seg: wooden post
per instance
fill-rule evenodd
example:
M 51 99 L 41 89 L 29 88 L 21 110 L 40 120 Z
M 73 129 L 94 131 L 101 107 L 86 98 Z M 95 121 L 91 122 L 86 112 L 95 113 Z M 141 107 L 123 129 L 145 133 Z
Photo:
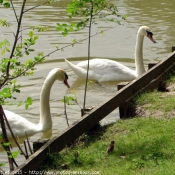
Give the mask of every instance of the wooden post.
M 157 63 L 149 63 L 148 66 L 148 70 L 155 66 Z
M 127 118 L 128 114 L 127 116 L 128 104 L 130 102 L 126 102 L 126 100 L 124 103 L 119 106 L 119 115 L 121 119 L 123 119 Z M 119 83 L 117 86 L 117 89 L 120 90 L 121 89 L 129 83 L 127 82 L 121 82 L 123 83 Z
M 125 119 L 129 117 L 131 115 L 130 112 L 131 111 L 129 107 L 129 102 L 130 104 L 131 99 L 126 100 L 123 104 L 122 103 L 119 107 L 119 115 L 121 119 Z M 128 84 L 130 82 L 121 82 L 123 83 L 119 83 L 117 86 L 118 90 L 122 89 L 122 88 Z M 148 65 L 148 69 L 150 69 L 156 65 L 158 63 L 149 63 Z
M 128 84 L 130 83 L 128 82 L 124 82 L 117 84 L 117 89 L 120 90 L 121 89 Z
M 50 140 L 48 139 L 40 139 L 34 142 L 33 143 L 33 151 L 35 152 L 39 149 L 46 143 Z
M 172 52 L 174 52 L 175 50 L 175 46 L 172 46 Z

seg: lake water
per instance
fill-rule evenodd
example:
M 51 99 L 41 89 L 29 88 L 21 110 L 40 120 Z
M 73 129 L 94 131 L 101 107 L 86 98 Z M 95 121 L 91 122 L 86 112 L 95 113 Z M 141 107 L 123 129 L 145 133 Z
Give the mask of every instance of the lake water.
M 171 48 L 175 43 L 175 19 L 174 17 L 175 13 L 174 9 L 175 5 L 175 0 L 156 0 L 152 1 L 136 0 L 120 0 L 118 1 L 113 1 L 118 7 L 121 14 L 128 14 L 128 18 L 120 26 L 114 23 L 108 23 L 100 21 L 97 25 L 92 25 L 92 34 L 104 29 L 111 28 L 103 34 L 105 35 L 97 35 L 91 39 L 91 58 L 97 57 L 113 59 L 129 67 L 134 69 L 134 54 L 136 35 L 138 28 L 143 25 L 149 26 L 154 34 L 154 39 L 158 42 L 154 44 L 145 37 L 143 51 L 145 68 L 148 63 L 161 61 L 163 59 L 171 52 Z M 76 75 L 71 71 L 64 61 L 64 58 L 66 58 L 75 64 L 82 60 L 87 59 L 87 40 L 75 45 L 74 47 L 70 46 L 65 48 L 64 51 L 58 51 L 46 58 L 46 61 L 36 66 L 37 70 L 34 76 L 20 78 L 18 81 L 22 86 L 20 94 L 17 94 L 18 100 L 25 100 L 27 96 L 31 96 L 34 101 L 33 105 L 26 111 L 24 107 L 8 106 L 5 108 L 19 114 L 36 123 L 39 121 L 39 97 L 41 88 L 44 80 L 48 73 L 52 68 L 59 67 L 65 69 L 69 77 L 69 83 L 72 89 L 76 91 L 78 102 L 81 107 L 83 106 L 84 86 L 83 82 L 77 79 Z M 65 9 L 70 0 L 60 0 L 59 2 L 49 5 L 45 5 L 32 10 L 24 15 L 23 24 L 23 29 L 27 26 L 44 25 L 49 26 L 50 32 L 38 33 L 39 39 L 35 47 L 38 52 L 43 50 L 46 55 L 56 49 L 55 45 L 58 44 L 60 48 L 64 47 L 71 43 L 73 39 L 80 40 L 85 38 L 89 35 L 87 27 L 83 30 L 76 33 L 72 33 L 66 37 L 64 37 L 57 31 L 55 29 L 57 22 L 69 22 L 70 20 L 67 16 Z M 50 103 L 53 122 L 53 127 L 52 132 L 53 136 L 58 133 L 62 132 L 67 126 L 64 114 L 64 105 L 61 101 L 64 95 L 74 95 L 72 92 L 68 91 L 64 85 L 57 81 L 52 88 Z M 88 86 L 87 99 L 86 106 L 97 106 L 101 103 L 106 100 L 116 92 L 117 82 L 107 82 L 99 84 L 91 82 Z M 80 108 L 76 105 L 67 106 L 67 111 L 69 122 L 70 124 L 81 118 Z M 11 22 L 13 31 L 16 31 L 15 24 L 15 17 L 13 11 L 4 9 L 0 7 L 0 19 L 6 18 Z M 11 31 L 1 27 L 0 30 L 3 36 L 0 35 L 0 40 L 6 38 L 13 44 L 13 37 Z M 114 122 L 119 118 L 117 109 L 103 120 L 103 124 Z M 27 9 L 43 1 L 27 1 L 26 9 Z M 21 6 L 20 1 L 13 1 L 16 9 L 18 14 Z M 37 134 L 30 138 L 31 142 L 41 137 L 40 134 Z M 5 154 L 3 151 L 1 154 L 0 162 L 5 160 Z M 30 58 L 35 55 L 30 55 L 29 57 L 25 57 L 24 59 Z M 19 158 L 19 162 L 23 162 L 23 158 Z M 80 19 L 75 17 L 74 21 L 78 21 Z M 27 31 L 24 29 L 24 36 Z

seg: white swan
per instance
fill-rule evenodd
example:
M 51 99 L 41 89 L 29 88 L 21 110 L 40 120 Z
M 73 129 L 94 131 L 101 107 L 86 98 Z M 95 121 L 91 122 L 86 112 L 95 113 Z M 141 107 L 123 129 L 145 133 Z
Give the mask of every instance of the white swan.
M 5 114 L 12 129 L 15 136 L 17 135 L 19 137 L 25 137 L 25 132 L 27 132 L 27 135 L 30 136 L 36 133 L 46 131 L 52 128 L 52 121 L 50 111 L 50 102 L 49 104 L 50 92 L 51 88 L 54 82 L 57 80 L 64 82 L 65 85 L 69 88 L 68 82 L 67 81 L 68 77 L 65 71 L 59 68 L 55 68 L 53 69 L 52 69 L 46 78 L 43 85 L 40 96 L 40 120 L 38 124 L 35 124 L 29 121 L 21 116 L 10 111 L 4 110 Z M 10 132 L 6 126 L 8 138 L 9 137 L 10 139 L 12 137 Z M 2 134 L 2 131 L 0 127 L 0 134 Z
M 115 61 L 110 60 L 106 59 L 98 59 L 98 58 L 90 60 L 89 65 L 89 79 L 99 81 L 97 82 L 112 81 L 130 81 L 136 78 L 141 75 L 145 72 L 145 70 L 143 62 L 143 53 L 142 55 L 143 42 L 144 36 L 147 36 L 152 42 L 156 43 L 156 41 L 152 38 L 153 34 L 150 30 L 150 28 L 146 26 L 143 26 L 139 28 L 136 40 L 135 55 L 135 65 L 136 69 L 135 71 Z M 79 78 L 85 79 L 87 74 L 87 70 L 88 62 L 87 60 L 81 62 L 76 65 L 73 64 L 66 59 L 65 60 L 68 65 Z

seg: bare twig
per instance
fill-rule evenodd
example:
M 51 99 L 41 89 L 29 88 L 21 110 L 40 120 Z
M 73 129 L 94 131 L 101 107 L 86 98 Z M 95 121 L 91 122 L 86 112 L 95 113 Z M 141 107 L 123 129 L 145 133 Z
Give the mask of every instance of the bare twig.
M 24 11 L 24 13 L 25 13 L 33 9 L 43 5 L 49 2 L 46 2 L 48 1 L 45 2 L 41 4 L 30 8 Z
M 1 143 L 3 147 L 6 151 L 8 156 L 8 159 L 11 159 L 13 170 L 14 168 L 13 163 L 17 168 L 18 166 L 18 165 L 12 155 L 11 151 L 9 151 L 8 147 L 3 145 L 3 143 Z M 9 165 L 11 165 L 10 163 Z M 11 169 L 11 168 L 10 167 L 10 169 Z
M 3 115 L 6 122 L 8 128 L 11 134 L 13 139 L 14 139 L 15 142 L 22 154 L 26 157 L 26 156 L 20 145 L 17 140 L 10 126 L 6 116 L 1 105 L 0 105 L 2 112 Z
M 16 19 L 16 20 L 18 24 L 18 19 L 15 8 L 14 7 L 12 0 L 10 0 L 12 6 Z
M 23 11 L 24 11 L 25 4 L 27 0 L 24 0 L 22 5 L 21 10 L 20 17 L 19 17 L 17 29 L 14 42 L 10 56 L 10 59 L 12 59 L 12 58 L 14 54 L 14 53 L 17 43 L 20 29 L 23 15 Z M 6 76 L 1 84 L 1 88 L 2 86 L 3 85 L 9 80 L 10 73 L 9 75 L 10 67 L 10 60 L 7 65 L 6 72 Z
M 65 95 L 64 97 L 64 104 L 65 114 L 68 127 L 69 125 L 68 118 L 67 115 L 66 106 L 65 99 Z
M 32 68 L 38 63 L 42 61 L 45 57 L 49 57 L 50 55 L 58 51 L 63 50 L 66 48 L 71 46 L 72 48 L 72 44 L 73 43 L 69 44 L 65 46 L 64 46 L 61 48 L 59 48 L 53 51 L 48 54 L 45 55 L 30 67 L 29 67 L 24 71 L 23 71 L 17 75 L 13 77 L 9 78 L 7 79 L 9 80 L 4 81 L 8 83 L 10 81 L 19 77 L 26 72 Z M 82 39 L 76 42 L 75 44 L 77 44 L 87 40 L 88 38 L 89 40 L 89 37 Z M 94 35 L 90 36 L 90 38 L 94 37 L 97 35 L 101 34 L 101 30 L 100 32 L 96 32 Z M 113 26 L 115 27 L 108 28 L 102 31 L 107 31 L 117 27 L 119 26 Z M 0 86 L 0 88 L 4 87 L 5 85 L 3 81 Z
M 27 133 L 26 131 L 25 133 L 26 137 L 29 149 L 31 154 L 33 154 L 32 148 L 31 148 L 29 140 Z
M 27 27 L 27 28 L 22 29 L 18 32 L 20 32 L 31 29 L 31 27 Z M 18 40 L 20 38 L 19 36 Z
M 1 143 L 4 148 L 6 151 L 8 158 L 10 169 L 10 171 L 13 171 L 14 169 L 13 160 L 9 157 L 11 154 L 10 150 L 10 146 L 4 146 L 3 143 L 6 142 L 4 143 L 9 143 L 9 140 L 8 139 L 6 130 L 4 121 L 3 110 L 2 106 L 0 104 L 0 120 L 3 136 L 3 140 L 5 141 Z
M 26 144 L 26 141 L 23 142 L 24 144 L 26 155 L 27 159 L 29 157 Z
M 72 42 L 71 44 L 69 44 L 61 48 L 59 48 L 51 52 L 43 57 L 43 58 L 47 57 L 56 52 L 60 50 L 64 50 L 66 48 L 72 46 Z M 89 36 L 76 42 L 75 44 L 80 43 L 89 39 L 89 37 Z M 115 26 L 104 30 L 102 31 L 107 31 L 117 27 L 119 26 Z M 90 38 L 94 37 L 99 34 L 101 34 L 101 32 L 98 32 L 94 34 L 95 35 L 90 36 Z
M 89 67 L 90 53 L 90 43 L 91 39 L 90 41 L 91 37 L 91 28 L 93 16 L 93 5 L 94 5 L 92 1 L 91 6 L 91 11 L 89 25 L 89 30 L 88 45 L 88 60 L 87 73 L 85 85 L 84 99 L 83 106 L 82 115 L 86 114 L 85 113 L 86 98 L 87 88 L 88 81 Z
M 22 47 L 22 40 L 23 38 L 22 31 L 20 32 L 21 34 L 20 38 L 21 40 L 21 49 Z M 21 26 L 21 31 L 22 29 L 22 24 Z
M 5 173 L 0 167 L 0 175 L 5 175 Z

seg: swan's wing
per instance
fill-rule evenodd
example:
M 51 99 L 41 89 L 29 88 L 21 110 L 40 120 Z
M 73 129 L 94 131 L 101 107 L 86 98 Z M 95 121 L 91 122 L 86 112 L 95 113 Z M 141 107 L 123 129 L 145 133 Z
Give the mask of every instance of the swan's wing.
M 31 122 L 19 115 L 7 110 L 4 110 L 5 114 L 10 125 L 12 130 L 13 130 L 15 137 L 17 134 L 20 138 L 21 137 L 25 136 L 25 131 L 29 134 L 27 135 L 32 135 L 37 132 L 35 131 L 40 128 L 37 128 L 37 125 Z M 6 127 L 8 135 L 10 134 L 10 132 L 7 126 Z M 0 135 L 2 132 L 1 127 L 0 129 Z
M 101 81 L 126 81 L 135 79 L 137 77 L 136 72 L 129 68 L 115 61 L 106 59 L 91 59 L 89 65 L 89 78 L 92 79 L 95 77 L 99 79 L 95 79 L 100 82 Z M 79 63 L 78 62 L 77 67 L 80 67 L 86 70 L 88 66 L 88 61 L 83 61 Z
M 83 79 L 87 78 L 86 77 L 86 70 L 78 66 L 73 64 L 66 59 L 65 60 L 67 64 L 77 76 Z

